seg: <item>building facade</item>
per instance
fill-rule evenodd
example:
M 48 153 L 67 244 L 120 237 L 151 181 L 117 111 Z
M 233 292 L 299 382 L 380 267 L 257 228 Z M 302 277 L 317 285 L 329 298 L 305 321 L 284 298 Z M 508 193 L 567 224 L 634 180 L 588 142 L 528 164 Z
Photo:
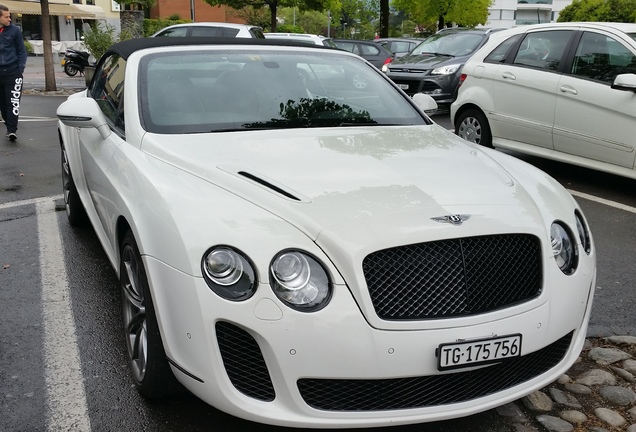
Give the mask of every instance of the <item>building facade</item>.
M 49 0 L 49 10 L 51 29 L 51 37 L 53 41 L 80 41 L 86 24 L 102 19 L 119 30 L 119 4 L 111 0 Z M 38 41 L 42 39 L 42 19 L 41 4 L 39 0 L 0 0 L 0 2 L 9 8 L 13 23 L 21 28 L 24 37 L 28 40 Z
M 556 22 L 559 14 L 565 7 L 572 3 L 572 0 L 495 0 L 489 9 L 489 16 L 486 26 L 496 28 L 508 28 L 516 26 L 540 23 L 552 22 Z
M 232 8 L 224 6 L 211 6 L 203 0 L 157 0 L 155 5 L 149 10 L 149 17 L 155 19 L 166 19 L 173 16 L 177 16 L 181 19 L 188 19 L 194 22 L 219 22 L 244 23 L 244 21 L 232 15 Z

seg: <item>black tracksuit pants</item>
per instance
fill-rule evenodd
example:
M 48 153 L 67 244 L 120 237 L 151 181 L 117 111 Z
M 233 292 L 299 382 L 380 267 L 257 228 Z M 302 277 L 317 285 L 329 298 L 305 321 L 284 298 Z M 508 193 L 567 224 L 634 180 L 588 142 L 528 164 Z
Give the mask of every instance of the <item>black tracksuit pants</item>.
M 15 133 L 17 130 L 20 105 L 23 83 L 23 75 L 17 71 L 13 72 L 4 72 L 0 71 L 0 112 L 4 121 L 8 133 Z

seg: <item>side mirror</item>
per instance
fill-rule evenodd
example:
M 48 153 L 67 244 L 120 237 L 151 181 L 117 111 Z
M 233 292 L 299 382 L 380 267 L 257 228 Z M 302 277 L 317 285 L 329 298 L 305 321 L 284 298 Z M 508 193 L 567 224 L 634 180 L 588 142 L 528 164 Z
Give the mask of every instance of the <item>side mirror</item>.
M 421 93 L 417 93 L 412 96 L 412 99 L 416 106 L 429 115 L 433 114 L 437 111 L 438 107 L 437 103 L 431 96 Z
M 628 91 L 636 92 L 636 74 L 619 74 L 615 79 L 611 87 L 613 89 Z
M 82 128 L 96 128 L 101 135 L 102 139 L 106 139 L 111 133 L 110 127 L 108 126 L 106 118 L 95 100 L 91 98 L 73 98 L 66 101 L 59 106 L 57 110 L 57 116 L 60 121 L 67 126 Z

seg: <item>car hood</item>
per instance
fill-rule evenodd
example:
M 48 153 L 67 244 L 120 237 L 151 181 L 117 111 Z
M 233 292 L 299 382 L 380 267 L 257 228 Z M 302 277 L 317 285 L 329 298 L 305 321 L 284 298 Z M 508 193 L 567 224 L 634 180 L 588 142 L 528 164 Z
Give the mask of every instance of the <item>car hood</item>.
M 430 126 L 333 128 L 260 131 L 165 136 L 146 134 L 142 146 L 143 151 L 200 178 L 204 179 L 286 220 L 315 240 L 322 231 L 331 227 L 367 224 L 374 220 L 401 220 L 406 225 L 435 217 L 491 206 L 527 207 L 531 200 L 521 187 L 516 184 L 507 171 L 477 147 L 464 141 L 437 125 Z
M 464 63 L 467 58 L 465 57 L 454 57 L 434 55 L 405 55 L 394 60 L 389 66 L 390 69 L 397 69 L 401 68 L 408 69 L 414 69 L 427 70 L 442 66 L 445 64 L 451 64 Z

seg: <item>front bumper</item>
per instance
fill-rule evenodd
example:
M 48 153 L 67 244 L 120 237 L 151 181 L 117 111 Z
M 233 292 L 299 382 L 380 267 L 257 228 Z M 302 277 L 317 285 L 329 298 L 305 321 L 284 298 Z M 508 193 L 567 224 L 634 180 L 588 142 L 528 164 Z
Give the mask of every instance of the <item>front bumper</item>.
M 457 93 L 458 75 L 454 74 L 448 75 L 429 75 L 409 73 L 392 73 L 390 72 L 386 75 L 409 95 L 411 96 L 417 93 L 422 93 L 430 96 L 440 105 L 450 105 L 457 97 Z
M 253 421 L 287 426 L 320 428 L 381 426 L 433 421 L 465 416 L 501 405 L 521 397 L 552 382 L 575 362 L 584 343 L 596 274 L 586 274 L 586 285 L 551 287 L 549 302 L 538 302 L 534 308 L 510 309 L 508 316 L 485 314 L 465 327 L 453 319 L 431 323 L 430 329 L 401 331 L 375 329 L 365 320 L 347 287 L 336 285 L 331 303 L 319 312 L 302 313 L 291 310 L 280 303 L 267 284 L 262 284 L 252 298 L 243 302 L 227 302 L 214 295 L 202 279 L 190 277 L 150 257 L 144 257 L 167 355 L 179 380 L 198 397 L 222 411 Z M 492 365 L 441 372 L 437 370 L 436 350 L 441 343 L 513 333 L 523 334 L 522 359 Z

